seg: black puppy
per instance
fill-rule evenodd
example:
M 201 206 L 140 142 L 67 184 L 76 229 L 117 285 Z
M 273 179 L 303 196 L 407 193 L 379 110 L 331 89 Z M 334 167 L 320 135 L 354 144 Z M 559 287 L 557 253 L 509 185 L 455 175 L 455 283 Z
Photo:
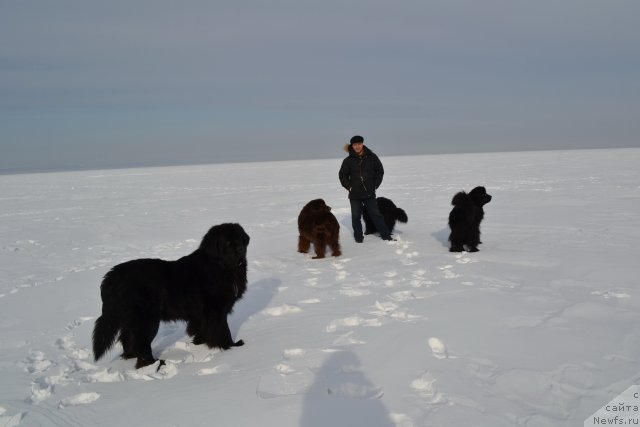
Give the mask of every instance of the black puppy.
M 187 334 L 193 337 L 193 343 L 226 349 L 244 344 L 242 340 L 233 342 L 226 317 L 231 313 L 236 301 L 240 299 L 246 290 L 247 278 L 247 248 L 250 238 L 239 224 L 226 223 L 212 227 L 206 234 L 197 250 L 175 261 L 167 261 L 159 259 L 140 259 L 126 262 L 115 266 L 105 276 L 101 285 L 102 315 L 96 320 L 93 333 L 93 349 L 95 360 L 100 359 L 113 345 L 117 339 L 121 342 L 124 350 L 122 357 L 126 359 L 137 357 L 136 368 L 152 364 L 157 360 L 152 356 L 151 343 L 158 331 L 160 321 L 186 320 L 187 324 Z
M 402 223 L 408 223 L 408 217 L 404 210 L 399 208 L 389 199 L 382 197 L 378 197 L 376 200 L 378 205 L 379 211 L 383 215 L 385 223 L 390 233 L 392 233 L 396 223 L 396 221 Z M 365 209 L 363 216 L 365 224 L 365 230 L 364 234 L 367 235 L 378 232 L 373 222 Z
M 465 250 L 465 245 L 469 252 L 478 252 L 477 246 L 481 243 L 480 238 L 480 224 L 484 216 L 483 206 L 491 201 L 492 197 L 486 191 L 485 187 L 479 186 L 467 194 L 463 191 L 456 194 L 453 198 L 451 203 L 455 207 L 450 211 L 448 223 L 451 230 L 449 240 L 451 244 L 450 248 L 450 252 L 460 252 Z

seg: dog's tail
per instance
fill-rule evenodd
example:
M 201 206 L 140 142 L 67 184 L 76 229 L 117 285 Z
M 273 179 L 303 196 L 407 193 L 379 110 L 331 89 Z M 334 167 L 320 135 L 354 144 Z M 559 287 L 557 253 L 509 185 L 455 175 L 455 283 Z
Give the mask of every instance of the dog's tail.
M 406 223 L 408 222 L 408 218 L 406 213 L 403 209 L 399 208 L 396 208 L 395 210 L 395 214 L 396 220 L 402 223 Z
M 116 340 L 120 327 L 118 319 L 105 313 L 96 320 L 94 327 L 92 339 L 93 343 L 94 360 L 97 361 L 113 346 Z

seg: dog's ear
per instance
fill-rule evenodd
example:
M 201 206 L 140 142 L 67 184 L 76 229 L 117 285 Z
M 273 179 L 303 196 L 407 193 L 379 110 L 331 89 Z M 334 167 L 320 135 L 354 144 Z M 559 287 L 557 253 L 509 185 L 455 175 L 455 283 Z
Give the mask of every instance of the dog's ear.
M 478 195 L 482 195 L 486 194 L 486 190 L 484 186 L 478 186 L 473 189 L 472 189 L 470 193 L 469 193 L 472 197 Z
M 461 191 L 454 196 L 451 202 L 452 206 L 460 206 L 464 204 L 468 199 L 468 196 L 466 192 L 462 191 Z

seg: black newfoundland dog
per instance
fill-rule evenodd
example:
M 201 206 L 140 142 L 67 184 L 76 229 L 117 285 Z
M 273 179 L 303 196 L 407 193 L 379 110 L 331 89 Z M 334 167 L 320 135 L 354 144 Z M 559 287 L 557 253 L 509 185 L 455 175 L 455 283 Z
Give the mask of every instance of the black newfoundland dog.
M 477 246 L 481 243 L 480 238 L 480 224 L 484 216 L 483 206 L 491 201 L 492 197 L 486 191 L 485 187 L 479 186 L 472 190 L 468 194 L 463 191 L 456 194 L 453 198 L 451 203 L 454 206 L 449 215 L 448 223 L 451 230 L 449 240 L 451 244 L 450 248 L 450 252 L 461 252 L 467 248 L 469 252 L 478 252 Z
M 395 226 L 396 222 L 404 223 L 408 223 L 408 217 L 404 210 L 399 208 L 389 199 L 383 197 L 379 197 L 376 199 L 379 210 L 382 215 L 390 233 L 392 233 Z M 365 223 L 365 235 L 373 234 L 378 232 L 366 209 L 363 214 L 363 218 Z
M 150 344 L 158 331 L 160 321 L 186 320 L 187 324 L 187 334 L 193 338 L 193 344 L 205 344 L 210 348 L 217 347 L 226 350 L 233 346 L 243 346 L 243 340 L 233 342 L 226 317 L 232 312 L 235 302 L 241 298 L 246 290 L 247 280 L 247 248 L 250 238 L 239 224 L 227 223 L 214 226 L 206 233 L 198 249 L 191 254 L 174 261 L 167 261 L 159 259 L 137 259 L 117 265 L 106 274 L 101 285 L 102 315 L 96 320 L 93 333 L 93 349 L 95 360 L 100 359 L 114 344 L 117 339 L 121 342 L 124 350 L 122 357 L 126 359 L 137 358 L 136 369 L 155 363 Z
M 301 211 L 298 217 L 298 228 L 299 232 L 298 247 L 298 252 L 303 253 L 308 253 L 311 243 L 313 243 L 316 255 L 314 259 L 324 258 L 327 244 L 331 248 L 332 256 L 336 257 L 341 255 L 341 251 L 339 241 L 339 233 L 340 227 L 338 221 L 331 212 L 331 207 L 327 206 L 323 199 L 314 199 L 306 204 Z

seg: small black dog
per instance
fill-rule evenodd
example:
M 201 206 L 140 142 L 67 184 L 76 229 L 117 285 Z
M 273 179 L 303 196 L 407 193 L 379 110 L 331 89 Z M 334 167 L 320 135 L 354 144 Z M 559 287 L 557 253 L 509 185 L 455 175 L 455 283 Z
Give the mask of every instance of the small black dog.
M 485 187 L 479 186 L 467 194 L 463 191 L 456 194 L 453 198 L 451 204 L 455 207 L 450 211 L 448 223 L 451 230 L 449 240 L 451 244 L 450 248 L 450 252 L 462 252 L 466 246 L 469 252 L 478 252 L 477 246 L 481 243 L 480 238 L 480 224 L 484 216 L 483 206 L 491 201 L 492 196 L 487 193 Z
M 247 285 L 247 248 L 250 238 L 239 224 L 227 223 L 212 227 L 206 234 L 197 250 L 175 261 L 167 261 L 159 259 L 137 259 L 117 265 L 106 274 L 101 285 L 102 315 L 96 320 L 93 333 L 93 349 L 95 360 L 100 359 L 119 339 L 124 349 L 122 357 L 126 359 L 137 358 L 136 369 L 155 363 L 150 344 L 158 332 L 160 321 L 187 320 L 187 334 L 193 337 L 193 343 L 226 349 L 244 344 L 242 340 L 234 342 L 229 329 L 227 317 L 231 312 L 236 301 L 242 297 Z
M 380 212 L 383 216 L 390 233 L 392 233 L 397 221 L 401 223 L 408 223 L 408 217 L 404 210 L 399 208 L 389 199 L 382 197 L 378 197 L 376 200 Z M 363 216 L 365 224 L 365 230 L 364 234 L 367 235 L 378 232 L 373 222 L 365 209 Z

